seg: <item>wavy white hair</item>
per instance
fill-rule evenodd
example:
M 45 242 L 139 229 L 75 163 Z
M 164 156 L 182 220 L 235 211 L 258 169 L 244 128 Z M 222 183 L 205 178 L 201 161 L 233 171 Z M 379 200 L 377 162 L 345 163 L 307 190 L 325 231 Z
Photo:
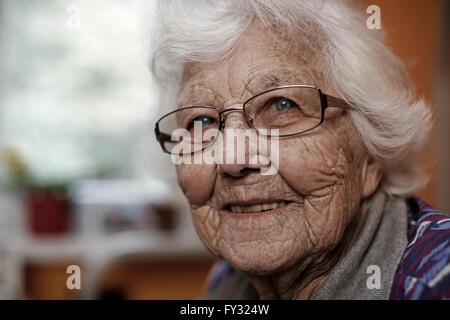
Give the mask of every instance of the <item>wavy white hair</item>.
M 256 21 L 265 27 L 274 36 L 289 41 L 298 55 L 302 53 L 299 43 L 317 56 L 313 70 L 345 100 L 356 108 L 350 115 L 369 153 L 384 166 L 385 173 L 381 183 L 388 193 L 407 196 L 419 190 L 426 182 L 425 176 L 414 160 L 424 147 L 432 124 L 432 115 L 425 101 L 415 98 L 409 77 L 403 63 L 385 46 L 383 33 L 370 31 L 366 26 L 367 15 L 351 1 L 321 0 L 248 0 L 204 1 L 163 0 L 157 7 L 155 33 L 151 45 L 151 70 L 162 89 L 179 85 L 185 62 L 211 62 L 228 56 L 240 36 L 252 22 Z M 164 100 L 171 93 L 165 92 Z

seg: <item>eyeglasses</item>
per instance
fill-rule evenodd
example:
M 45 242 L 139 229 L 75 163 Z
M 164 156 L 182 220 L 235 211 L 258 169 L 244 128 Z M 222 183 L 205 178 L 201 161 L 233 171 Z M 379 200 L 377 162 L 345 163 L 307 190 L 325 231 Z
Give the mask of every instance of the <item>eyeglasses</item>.
M 224 112 L 243 111 L 248 127 L 255 129 L 258 134 L 271 137 L 285 137 L 303 134 L 320 126 L 325 121 L 325 110 L 330 107 L 349 109 L 354 110 L 344 100 L 322 93 L 319 88 L 309 85 L 287 85 L 263 91 L 244 102 L 241 108 L 230 108 L 223 110 L 214 106 L 191 106 L 178 109 L 163 116 L 155 124 L 155 135 L 165 153 L 181 155 L 192 154 L 203 150 L 213 145 L 217 140 L 218 135 L 225 128 Z M 175 148 L 181 144 L 188 144 L 190 148 Z M 277 135 L 272 134 L 272 129 L 276 129 Z

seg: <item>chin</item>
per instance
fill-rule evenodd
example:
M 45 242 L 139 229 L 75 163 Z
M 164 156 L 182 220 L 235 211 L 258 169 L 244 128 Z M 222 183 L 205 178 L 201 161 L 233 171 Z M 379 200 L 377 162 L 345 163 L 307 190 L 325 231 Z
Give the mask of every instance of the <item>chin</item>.
M 298 257 L 294 256 L 292 253 L 282 249 L 274 247 L 273 244 L 264 244 L 261 240 L 261 243 L 241 244 L 234 246 L 232 250 L 229 246 L 223 250 L 221 250 L 223 258 L 234 268 L 244 273 L 249 274 L 261 275 L 262 276 L 282 271 L 284 269 L 289 267 L 297 261 Z

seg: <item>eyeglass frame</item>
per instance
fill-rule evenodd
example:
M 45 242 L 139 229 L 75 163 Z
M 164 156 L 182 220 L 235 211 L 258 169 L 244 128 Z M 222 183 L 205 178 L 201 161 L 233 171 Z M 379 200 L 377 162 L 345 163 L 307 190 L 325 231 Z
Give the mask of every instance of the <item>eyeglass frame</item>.
M 294 136 L 303 134 L 319 127 L 325 121 L 325 110 L 329 107 L 333 107 L 351 110 L 355 110 L 352 106 L 342 99 L 323 93 L 320 88 L 312 85 L 300 84 L 293 85 L 285 85 L 269 89 L 259 93 L 246 100 L 242 105 L 242 107 L 235 107 L 222 110 L 215 106 L 210 106 L 206 105 L 202 106 L 191 106 L 180 108 L 166 114 L 157 120 L 155 124 L 155 133 L 157 141 L 159 142 L 164 153 L 173 154 L 165 148 L 164 142 L 171 141 L 169 136 L 166 134 L 159 131 L 159 123 L 164 119 L 170 115 L 180 111 L 195 108 L 215 109 L 218 112 L 220 121 L 218 131 L 221 132 L 225 127 L 225 120 L 222 116 L 223 113 L 234 111 L 241 111 L 244 113 L 245 119 L 250 128 L 254 128 L 259 135 L 280 138 Z M 317 90 L 318 91 L 321 103 L 321 119 L 319 123 L 312 128 L 299 132 L 291 134 L 272 136 L 268 134 L 262 134 L 253 124 L 253 119 L 248 116 L 245 110 L 246 104 L 256 98 L 264 94 L 281 89 L 288 89 L 290 88 L 308 88 Z M 212 143 L 198 150 L 183 155 L 191 155 L 198 152 L 201 152 L 215 144 L 217 140 L 217 136 Z

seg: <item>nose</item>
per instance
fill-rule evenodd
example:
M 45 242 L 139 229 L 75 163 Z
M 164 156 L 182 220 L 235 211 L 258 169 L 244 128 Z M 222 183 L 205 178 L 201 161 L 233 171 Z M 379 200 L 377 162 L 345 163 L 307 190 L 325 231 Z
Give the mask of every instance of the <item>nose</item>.
M 230 176 L 236 178 L 245 176 L 251 173 L 259 173 L 261 169 L 270 167 L 270 159 L 264 154 L 259 154 L 258 146 L 258 142 L 262 142 L 255 129 L 250 128 L 241 107 L 231 107 L 223 111 L 228 113 L 223 118 L 226 123 L 225 129 L 223 131 L 223 138 L 222 149 L 223 155 L 221 163 L 218 164 L 218 170 L 221 175 Z
M 236 178 L 243 177 L 251 173 L 261 173 L 261 168 L 270 168 L 270 160 L 267 160 L 266 164 L 260 161 L 254 164 L 247 162 L 242 164 L 236 163 L 224 163 L 218 165 L 218 171 L 220 175 Z

